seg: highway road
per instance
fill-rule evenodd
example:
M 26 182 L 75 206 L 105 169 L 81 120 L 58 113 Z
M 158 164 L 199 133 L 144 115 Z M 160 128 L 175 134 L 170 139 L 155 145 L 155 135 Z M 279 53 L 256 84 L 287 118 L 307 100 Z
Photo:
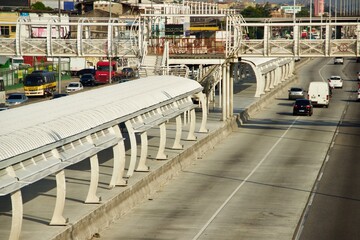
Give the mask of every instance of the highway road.
M 306 240 L 337 239 L 360 239 L 360 233 L 359 227 L 360 223 L 360 156 L 359 152 L 360 146 L 360 102 L 355 102 L 356 92 L 358 84 L 356 78 L 356 72 L 360 70 L 360 64 L 353 61 L 349 61 L 341 73 L 337 71 L 338 66 L 326 65 L 321 71 L 322 75 L 333 74 L 342 75 L 345 81 L 343 89 L 336 89 L 333 96 L 331 109 L 336 108 L 342 111 L 341 120 L 338 125 L 323 167 L 313 190 L 312 196 L 303 218 L 298 236 L 302 239 Z
M 330 74 L 342 75 L 345 79 L 344 88 L 334 90 L 329 108 L 315 108 L 313 116 L 292 116 L 292 101 L 287 100 L 287 92 L 272 101 L 215 148 L 199 159 L 190 167 L 186 168 L 170 182 L 140 206 L 135 208 L 128 214 L 117 220 L 108 228 L 99 233 L 98 239 L 266 239 L 283 240 L 296 239 L 358 239 L 360 182 L 358 174 L 359 164 L 355 161 L 359 159 L 357 151 L 359 144 L 359 103 L 354 101 L 357 82 L 353 81 L 355 74 L 355 60 L 346 59 L 345 65 L 333 65 L 332 59 L 312 59 L 298 74 L 298 79 L 295 85 L 308 88 L 309 82 L 326 80 Z M 344 230 L 350 234 L 345 235 Z

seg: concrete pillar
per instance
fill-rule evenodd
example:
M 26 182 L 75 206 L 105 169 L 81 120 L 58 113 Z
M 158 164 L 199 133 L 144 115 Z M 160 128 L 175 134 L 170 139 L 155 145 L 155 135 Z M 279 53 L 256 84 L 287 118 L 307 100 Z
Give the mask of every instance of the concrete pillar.
M 227 105 L 227 88 L 228 90 L 227 81 L 226 68 L 226 64 L 223 64 L 222 67 L 222 121 L 224 121 L 226 120 L 227 112 L 226 113 Z
M 237 69 L 237 63 L 231 63 L 229 67 L 229 76 L 230 74 L 229 81 L 230 81 L 229 86 L 229 106 L 229 117 L 232 117 L 233 115 L 234 103 L 233 105 L 234 95 L 234 79 L 235 71 L 233 70 Z
M 64 207 L 65 205 L 66 191 L 66 187 L 65 174 L 64 170 L 62 170 L 56 174 L 56 184 L 57 188 L 56 201 L 54 210 L 52 218 L 50 222 L 50 225 L 66 225 L 67 221 L 63 216 Z

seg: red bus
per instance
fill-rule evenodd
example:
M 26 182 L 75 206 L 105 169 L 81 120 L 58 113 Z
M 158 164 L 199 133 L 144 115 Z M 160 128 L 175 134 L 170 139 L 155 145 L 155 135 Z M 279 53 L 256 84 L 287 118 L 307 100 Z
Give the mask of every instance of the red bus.
M 97 67 L 96 71 L 95 80 L 97 84 L 104 84 L 109 83 L 109 76 L 110 70 L 109 72 L 110 62 L 107 60 L 102 60 L 97 63 Z M 116 75 L 117 69 L 117 62 L 115 61 L 111 61 L 111 78 L 112 78 Z

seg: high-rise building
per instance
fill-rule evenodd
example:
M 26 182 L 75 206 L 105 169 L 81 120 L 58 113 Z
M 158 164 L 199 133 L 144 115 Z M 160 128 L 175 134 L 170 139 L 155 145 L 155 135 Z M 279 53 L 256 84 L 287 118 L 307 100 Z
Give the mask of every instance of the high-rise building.
M 314 0 L 314 16 L 320 16 L 324 14 L 324 0 Z

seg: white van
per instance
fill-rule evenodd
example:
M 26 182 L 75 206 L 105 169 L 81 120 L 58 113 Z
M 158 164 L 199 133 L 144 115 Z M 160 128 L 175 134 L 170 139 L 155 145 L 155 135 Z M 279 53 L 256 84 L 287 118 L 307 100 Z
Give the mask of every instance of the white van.
M 330 91 L 329 86 L 327 82 L 311 82 L 309 86 L 308 95 L 308 99 L 311 100 L 313 105 L 316 105 L 328 107 L 330 98 Z

